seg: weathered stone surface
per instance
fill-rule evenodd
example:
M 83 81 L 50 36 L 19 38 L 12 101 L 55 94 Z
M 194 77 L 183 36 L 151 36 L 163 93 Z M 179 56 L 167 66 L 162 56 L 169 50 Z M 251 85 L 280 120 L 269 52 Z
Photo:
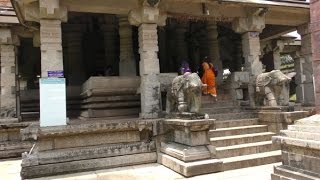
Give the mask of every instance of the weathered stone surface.
M 192 120 L 176 119 L 167 119 L 163 121 L 164 124 L 169 125 L 170 125 L 172 129 L 185 130 L 186 132 L 193 131 L 202 131 L 212 129 L 214 126 L 215 120 L 213 119 Z
M 198 146 L 192 147 L 181 144 L 176 143 L 172 142 L 166 143 L 162 142 L 161 145 L 161 152 L 162 152 L 176 158 L 185 162 L 207 159 L 211 158 L 211 154 L 207 147 L 205 146 Z
M 314 174 L 308 171 L 304 171 L 300 169 L 291 167 L 290 166 L 283 165 L 279 166 L 275 166 L 274 169 L 274 173 L 270 175 L 272 180 L 285 179 L 291 179 L 308 180 L 312 180 L 320 178 L 317 174 Z
M 0 36 L 1 41 L 0 44 L 0 64 L 1 68 L 0 79 L 1 90 L 0 99 L 0 118 L 12 118 L 17 117 L 16 112 L 16 73 L 15 75 L 16 67 L 15 63 L 16 61 L 16 48 L 14 45 L 14 36 L 9 28 L 0 28 L 1 35 Z
M 128 155 L 111 157 L 104 158 L 92 159 L 76 161 L 67 162 L 34 166 L 23 167 L 21 171 L 21 176 L 24 178 L 32 178 L 48 176 L 53 175 L 69 173 L 74 172 L 79 172 L 87 170 L 112 168 L 117 167 L 134 165 L 141 164 L 149 163 L 153 163 L 157 161 L 157 155 L 155 151 L 151 153 L 145 153 Z
M 135 108 L 136 106 L 132 107 L 134 108 L 125 108 L 127 107 L 120 109 L 109 109 L 111 110 L 105 109 L 89 109 L 85 111 L 82 111 L 80 115 L 82 117 L 94 118 L 101 117 L 111 117 L 120 116 L 131 115 L 135 115 L 139 114 L 140 108 Z
M 138 77 L 131 77 L 133 76 L 127 77 L 114 77 L 110 76 L 108 77 L 91 77 L 83 84 L 82 91 L 84 92 L 88 90 L 98 89 L 109 90 L 109 89 L 114 90 L 121 90 L 122 88 L 126 89 L 133 88 L 139 89 L 138 88 L 140 84 L 140 78 Z
M 209 144 L 209 140 L 208 133 L 205 131 L 196 131 L 188 132 L 176 130 L 174 132 L 174 137 L 173 141 L 178 143 L 185 144 L 190 146 L 207 145 Z
M 297 120 L 308 116 L 310 112 L 304 111 L 284 112 L 269 112 L 265 111 L 267 112 L 259 112 L 258 117 L 259 115 L 259 122 L 261 122 L 263 124 L 268 125 L 268 130 L 277 134 L 279 134 L 280 131 L 284 129 L 287 129 L 288 125 L 292 124 Z
M 282 161 L 284 166 L 284 170 L 279 171 L 275 168 L 272 178 L 280 177 L 282 176 L 290 178 L 294 177 L 300 177 L 303 179 L 308 179 L 309 176 L 320 177 L 320 132 L 319 134 L 320 120 L 319 115 L 309 117 L 295 121 L 295 124 L 288 127 L 288 130 L 282 130 L 279 136 L 273 137 L 273 141 L 277 143 L 281 144 L 282 156 Z M 291 171 L 290 169 L 293 169 L 297 172 L 303 173 L 297 176 L 297 173 Z M 278 167 L 282 168 L 283 166 Z
M 134 120 L 136 121 L 108 122 L 81 122 L 81 124 L 74 124 L 72 123 L 76 123 L 71 121 L 71 125 L 61 126 L 49 127 L 45 127 L 41 128 L 38 132 L 34 131 L 38 135 L 35 137 L 54 137 L 61 136 L 63 137 L 67 135 L 72 135 L 88 133 L 103 132 L 131 131 L 136 130 L 137 130 L 141 131 L 145 129 L 147 129 L 151 130 L 154 122 L 150 121 Z M 32 131 L 31 129 L 28 131 Z
M 151 137 L 154 121 L 141 120 L 135 119 L 121 119 L 123 120 L 103 121 L 70 121 L 70 124 L 65 126 L 43 127 L 39 128 L 39 125 L 34 125 L 23 131 L 22 132 L 25 139 L 35 139 L 36 143 L 31 152 L 23 154 L 22 169 L 22 178 L 40 177 L 57 174 L 99 169 L 155 162 L 156 161 L 155 144 Z M 41 170 L 41 174 L 36 172 Z
M 119 26 L 120 46 L 120 54 L 119 71 L 119 75 L 122 76 L 136 76 L 136 62 L 134 56 L 133 50 L 132 33 L 132 28 L 130 24 L 129 25 L 128 17 L 126 16 L 119 16 Z
M 147 143 L 143 142 L 123 143 L 112 144 L 91 146 L 79 148 L 73 148 L 63 149 L 48 151 L 39 152 L 36 157 L 38 164 L 48 164 L 64 162 L 71 161 L 76 161 L 88 159 L 92 159 L 110 157 L 126 155 L 132 154 L 147 153 L 155 151 L 155 145 L 153 141 Z M 26 158 L 23 162 L 22 166 L 28 166 L 30 163 Z
M 210 159 L 197 161 L 191 162 L 184 162 L 168 155 L 160 153 L 158 153 L 158 163 L 160 163 L 169 168 L 187 177 L 204 174 L 222 171 L 222 161 L 217 159 Z
M 203 174 L 220 171 L 222 168 L 222 161 L 215 159 L 211 159 L 216 157 L 216 149 L 213 145 L 209 145 L 208 132 L 210 128 L 214 128 L 214 124 L 215 120 L 211 119 L 190 120 L 180 119 L 167 119 L 162 121 L 164 129 L 163 132 L 170 132 L 167 138 L 161 140 L 165 142 L 160 143 L 161 148 L 159 150 L 163 153 L 158 153 L 158 163 L 162 164 L 175 171 L 187 177 L 196 175 Z
M 61 21 L 59 20 L 41 20 L 40 23 L 40 31 L 41 53 L 41 77 L 48 77 L 48 71 L 59 71 L 63 70 L 63 66 L 62 43 Z
M 129 131 L 125 132 L 117 132 L 98 134 L 89 134 L 78 136 L 73 136 L 63 137 L 53 138 L 53 148 L 56 149 L 61 149 L 75 147 L 81 147 L 100 144 L 116 143 L 129 142 L 133 142 L 140 141 L 140 136 L 139 131 Z
M 160 74 L 159 60 L 157 56 L 157 53 L 159 49 L 158 47 L 157 24 L 141 24 L 139 27 L 139 52 L 141 60 L 139 65 L 140 67 L 141 85 L 140 83 L 141 101 L 141 111 L 140 118 L 158 118 L 161 109 L 160 104 L 160 82 L 158 76 L 159 72 Z

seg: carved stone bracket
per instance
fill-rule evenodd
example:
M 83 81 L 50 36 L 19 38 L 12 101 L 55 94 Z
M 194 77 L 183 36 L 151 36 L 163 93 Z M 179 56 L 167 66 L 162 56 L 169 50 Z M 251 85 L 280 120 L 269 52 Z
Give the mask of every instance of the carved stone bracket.
M 139 26 L 141 24 L 145 23 L 152 24 L 156 24 L 159 26 L 165 26 L 167 17 L 166 13 L 161 12 L 158 8 L 149 6 L 147 6 L 144 5 L 137 9 L 134 9 L 129 12 L 128 19 L 131 25 Z
M 22 5 L 23 13 L 25 20 L 39 22 L 41 18 L 42 19 L 58 19 L 62 21 L 63 22 L 67 22 L 68 12 L 67 7 L 61 6 L 60 4 L 60 0 L 39 0 L 39 3 L 35 2 Z
M 255 9 L 251 9 L 249 12 L 248 10 L 248 16 L 246 17 L 240 17 L 235 19 L 232 23 L 232 27 L 234 31 L 238 33 L 253 32 L 262 32 L 262 31 L 265 27 L 265 9 L 263 8 L 259 8 Z

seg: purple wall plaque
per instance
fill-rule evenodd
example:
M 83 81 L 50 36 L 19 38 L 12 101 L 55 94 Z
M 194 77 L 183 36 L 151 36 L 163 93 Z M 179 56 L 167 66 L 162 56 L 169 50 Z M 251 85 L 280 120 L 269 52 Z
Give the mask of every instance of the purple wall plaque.
M 57 70 L 55 71 L 48 71 L 48 77 L 63 77 L 64 75 L 64 71 L 62 70 Z

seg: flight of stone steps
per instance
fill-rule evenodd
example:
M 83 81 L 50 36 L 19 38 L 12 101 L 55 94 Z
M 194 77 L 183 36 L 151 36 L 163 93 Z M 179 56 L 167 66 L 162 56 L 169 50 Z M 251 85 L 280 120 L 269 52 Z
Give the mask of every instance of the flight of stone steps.
M 211 144 L 216 147 L 216 156 L 223 161 L 223 171 L 249 167 L 279 162 L 281 161 L 281 153 L 279 145 L 272 144 L 272 137 L 276 134 L 268 131 L 268 127 L 265 125 L 259 125 L 257 113 L 253 111 L 248 111 L 241 109 L 241 107 L 236 105 L 231 99 L 225 98 L 220 98 L 216 103 L 212 97 L 206 96 L 202 98 L 202 111 L 209 114 L 210 118 L 216 119 L 216 129 L 209 131 L 209 135 Z

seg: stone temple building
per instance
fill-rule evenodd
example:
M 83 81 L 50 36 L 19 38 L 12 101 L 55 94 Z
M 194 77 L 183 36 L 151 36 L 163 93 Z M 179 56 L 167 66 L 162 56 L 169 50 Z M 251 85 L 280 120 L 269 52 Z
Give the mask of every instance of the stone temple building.
M 276 135 L 294 121 L 314 113 L 315 97 L 312 58 L 309 2 L 302 0 L 259 0 L 253 1 L 237 0 L 107 0 L 0 0 L 0 59 L 1 67 L 0 80 L 1 84 L 0 113 L 0 158 L 19 156 L 23 157 L 21 176 L 25 178 L 39 177 L 74 172 L 156 162 L 160 163 L 186 176 L 191 176 L 282 161 L 280 146 L 271 142 L 271 136 Z M 218 102 L 214 102 L 208 97 L 202 97 L 203 112 L 209 114 L 210 119 L 204 122 L 190 121 L 182 123 L 164 117 L 166 92 L 177 73 L 182 61 L 187 61 L 192 71 L 196 72 L 206 57 L 218 70 L 217 82 L 218 86 Z M 281 104 L 276 107 L 259 106 L 255 102 L 255 80 L 261 73 L 281 69 L 281 55 L 290 55 L 294 61 L 295 75 L 292 88 L 297 97 L 295 103 Z M 296 30 L 301 35 L 301 41 L 284 35 Z M 227 68 L 231 73 L 229 77 L 224 77 L 223 72 Z M 57 81 L 46 81 L 53 77 L 59 77 Z M 47 95 L 48 91 L 55 96 Z M 284 99 L 288 101 L 288 95 Z

